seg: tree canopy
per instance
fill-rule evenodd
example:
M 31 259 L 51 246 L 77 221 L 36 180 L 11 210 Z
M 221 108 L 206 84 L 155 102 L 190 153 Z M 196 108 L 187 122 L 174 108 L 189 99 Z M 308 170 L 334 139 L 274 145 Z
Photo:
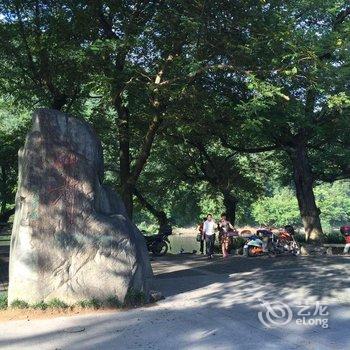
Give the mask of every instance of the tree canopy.
M 39 107 L 57 108 L 88 120 L 95 128 L 103 143 L 107 174 L 105 180 L 119 191 L 128 212 L 137 221 L 150 220 L 149 212 L 159 221 L 172 218 L 178 226 L 193 223 L 207 211 L 226 211 L 231 220 L 241 224 L 262 223 L 281 225 L 290 222 L 303 225 L 308 237 L 316 238 L 322 235 L 322 224 L 332 225 L 349 220 L 349 203 L 332 194 L 338 190 L 341 198 L 349 195 L 346 181 L 350 174 L 350 152 L 349 143 L 350 121 L 349 60 L 350 8 L 345 0 L 329 0 L 319 3 L 309 0 L 284 2 L 279 0 L 219 1 L 153 1 L 131 0 L 116 1 L 18 0 L 0 0 L 0 123 L 1 213 L 9 212 L 13 205 L 17 167 L 16 153 L 22 143 L 31 111 Z M 328 196 L 339 199 L 340 207 L 331 214 Z

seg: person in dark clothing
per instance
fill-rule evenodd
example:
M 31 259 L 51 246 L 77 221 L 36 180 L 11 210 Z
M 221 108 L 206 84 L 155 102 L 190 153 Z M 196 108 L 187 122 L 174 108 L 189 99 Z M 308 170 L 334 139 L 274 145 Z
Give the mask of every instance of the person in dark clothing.
M 206 220 L 206 218 L 203 218 L 201 223 L 198 225 L 197 230 L 198 230 L 200 235 L 201 235 L 201 238 L 199 242 L 200 244 L 200 252 L 203 256 L 204 252 L 204 245 L 205 239 L 203 229 L 204 223 Z
M 221 219 L 218 224 L 219 236 L 219 240 L 222 248 L 222 252 L 223 258 L 229 257 L 228 256 L 229 247 L 230 241 L 230 232 L 235 230 L 230 221 L 228 221 L 225 213 L 221 214 Z

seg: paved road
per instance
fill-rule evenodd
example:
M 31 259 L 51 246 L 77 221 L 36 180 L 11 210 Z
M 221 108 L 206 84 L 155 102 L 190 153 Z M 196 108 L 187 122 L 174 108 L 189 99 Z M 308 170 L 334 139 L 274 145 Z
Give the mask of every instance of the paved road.
M 63 317 L 49 320 L 15 321 L 0 324 L 0 349 L 122 349 L 191 349 L 195 350 L 206 349 L 350 349 L 350 335 L 347 330 L 350 323 L 350 259 L 343 257 L 255 258 L 245 258 L 235 257 L 223 262 L 220 258 L 210 263 L 199 256 L 177 256 L 163 258 L 152 262 L 155 274 L 154 288 L 162 291 L 167 298 L 155 305 L 125 312 L 105 313 L 72 317 Z M 266 314 L 266 307 L 261 304 L 261 300 L 272 303 L 282 302 L 288 305 L 270 304 L 270 313 Z M 71 327 L 78 327 L 81 332 L 71 333 Z M 258 312 L 265 323 L 260 322 L 258 316 Z M 308 304 L 308 308 L 299 307 Z M 273 322 L 271 329 L 269 320 Z M 305 316 L 300 315 L 300 310 Z

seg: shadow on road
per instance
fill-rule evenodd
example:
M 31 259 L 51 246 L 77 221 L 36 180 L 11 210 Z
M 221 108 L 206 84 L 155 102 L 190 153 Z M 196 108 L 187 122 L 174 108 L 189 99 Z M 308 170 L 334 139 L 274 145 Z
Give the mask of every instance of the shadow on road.
M 349 269 L 350 259 L 342 258 L 302 258 L 254 259 L 232 258 L 227 261 L 216 260 L 212 262 L 196 257 L 179 258 L 175 257 L 167 257 L 153 262 L 155 274 L 155 286 L 165 294 L 166 299 L 153 306 L 121 312 L 47 320 L 9 322 L 1 325 L 0 349 L 30 349 L 34 347 L 42 349 L 168 349 L 257 349 L 343 349 L 350 348 L 350 335 L 346 330 L 350 321 L 349 304 Z M 293 320 L 282 326 L 268 328 L 259 322 L 257 313 L 266 311 L 259 302 L 260 299 L 287 302 L 293 312 Z M 325 329 L 317 325 L 298 325 L 295 321 L 299 303 L 314 305 L 316 300 L 328 306 L 329 327 Z M 74 326 L 84 327 L 84 331 L 76 333 L 68 333 L 63 330 Z

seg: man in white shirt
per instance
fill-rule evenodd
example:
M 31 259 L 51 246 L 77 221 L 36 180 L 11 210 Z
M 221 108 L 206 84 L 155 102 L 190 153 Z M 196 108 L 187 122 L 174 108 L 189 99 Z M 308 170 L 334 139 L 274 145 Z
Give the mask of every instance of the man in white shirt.
M 207 219 L 204 223 L 203 227 L 203 231 L 206 242 L 206 252 L 210 260 L 213 256 L 214 251 L 215 235 L 215 229 L 216 225 L 214 220 L 213 219 L 211 214 L 207 214 Z

